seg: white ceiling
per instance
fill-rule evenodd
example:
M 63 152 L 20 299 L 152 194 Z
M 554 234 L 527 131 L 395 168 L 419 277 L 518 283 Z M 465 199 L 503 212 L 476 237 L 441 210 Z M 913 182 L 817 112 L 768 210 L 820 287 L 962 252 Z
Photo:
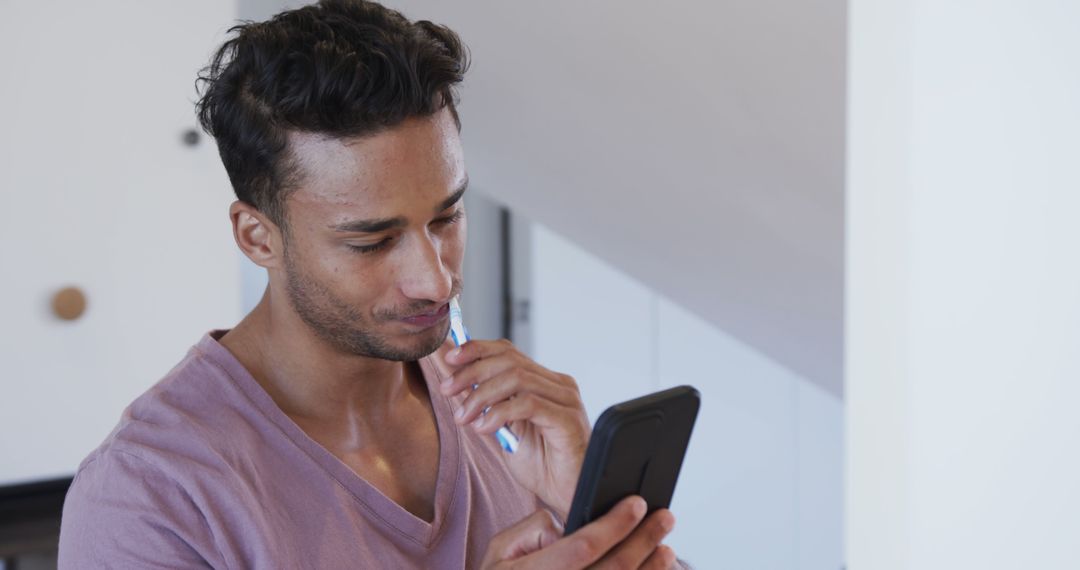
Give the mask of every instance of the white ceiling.
M 839 0 L 586 1 L 505 2 L 407 0 L 390 3 L 410 16 L 451 25 L 471 48 L 474 63 L 463 90 L 462 114 L 470 175 L 475 187 L 573 240 L 760 351 L 838 395 L 842 395 L 845 52 L 845 3 Z

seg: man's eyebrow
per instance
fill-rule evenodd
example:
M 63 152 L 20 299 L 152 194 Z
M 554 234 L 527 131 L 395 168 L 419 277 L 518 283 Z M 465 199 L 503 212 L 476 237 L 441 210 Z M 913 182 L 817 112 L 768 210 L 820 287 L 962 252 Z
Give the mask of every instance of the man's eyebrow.
M 455 204 L 460 200 L 467 189 L 469 184 L 469 180 L 467 175 L 463 182 L 453 194 L 445 200 L 435 209 L 435 214 L 449 208 Z
M 369 220 L 355 220 L 332 226 L 335 231 L 342 232 L 371 233 L 376 233 L 399 227 L 403 227 L 407 225 L 407 220 L 402 217 L 397 217 L 393 218 L 389 218 Z
M 406 226 L 408 222 L 404 217 L 365 220 L 355 220 L 332 226 L 335 231 L 342 232 L 369 233 L 376 233 Z M 469 181 L 467 177 L 455 192 L 436 207 L 435 213 L 448 209 L 461 199 L 468 186 Z

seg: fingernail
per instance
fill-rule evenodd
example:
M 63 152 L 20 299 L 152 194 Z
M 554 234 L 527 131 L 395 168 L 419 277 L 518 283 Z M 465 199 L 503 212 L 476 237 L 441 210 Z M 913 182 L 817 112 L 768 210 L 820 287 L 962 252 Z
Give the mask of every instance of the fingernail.
M 453 376 L 452 375 L 448 375 L 442 379 L 442 384 L 444 385 L 448 385 L 452 384 L 453 380 Z
M 640 518 L 644 516 L 647 509 L 647 505 L 643 499 L 639 497 L 635 497 L 631 499 L 631 505 L 632 513 L 635 517 Z
M 464 417 L 465 413 L 465 411 L 463 407 L 456 409 L 455 416 L 455 418 L 459 420 Z
M 485 423 L 486 417 L 487 416 L 481 416 L 472 422 L 472 426 L 477 429 L 481 428 L 484 423 Z
M 447 354 L 447 358 L 450 359 L 455 359 L 460 355 L 461 351 L 460 347 L 456 347 L 448 352 Z

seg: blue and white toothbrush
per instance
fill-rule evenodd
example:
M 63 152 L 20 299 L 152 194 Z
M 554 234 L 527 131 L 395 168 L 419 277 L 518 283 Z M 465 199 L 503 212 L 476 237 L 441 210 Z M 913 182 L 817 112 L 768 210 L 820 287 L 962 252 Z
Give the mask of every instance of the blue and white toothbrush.
M 464 325 L 460 306 L 457 296 L 450 301 L 449 315 L 450 321 L 450 336 L 455 345 L 459 347 L 466 342 L 470 340 L 468 333 Z M 512 453 L 516 452 L 519 445 L 519 440 L 505 424 L 496 431 L 495 436 L 502 448 L 507 452 Z M 483 410 L 482 414 L 486 414 L 490 408 L 490 406 Z M 479 384 L 473 384 L 472 389 L 476 390 Z

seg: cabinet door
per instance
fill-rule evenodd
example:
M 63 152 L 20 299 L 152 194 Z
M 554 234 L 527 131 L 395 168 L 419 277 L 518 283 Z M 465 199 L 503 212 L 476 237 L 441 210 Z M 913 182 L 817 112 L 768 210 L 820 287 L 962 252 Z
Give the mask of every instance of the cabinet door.
M 239 257 L 231 236 L 227 207 L 233 197 L 212 140 L 203 135 L 195 146 L 185 143 L 184 133 L 194 128 L 195 77 L 235 18 L 236 3 L 224 0 L 61 2 L 6 1 L 0 20 L 0 485 L 72 474 L 82 459 L 107 436 L 125 406 L 164 375 L 209 328 L 232 326 L 240 315 Z M 67 285 L 79 288 L 88 302 L 82 317 L 68 321 L 56 317 L 50 304 L 54 293 Z

